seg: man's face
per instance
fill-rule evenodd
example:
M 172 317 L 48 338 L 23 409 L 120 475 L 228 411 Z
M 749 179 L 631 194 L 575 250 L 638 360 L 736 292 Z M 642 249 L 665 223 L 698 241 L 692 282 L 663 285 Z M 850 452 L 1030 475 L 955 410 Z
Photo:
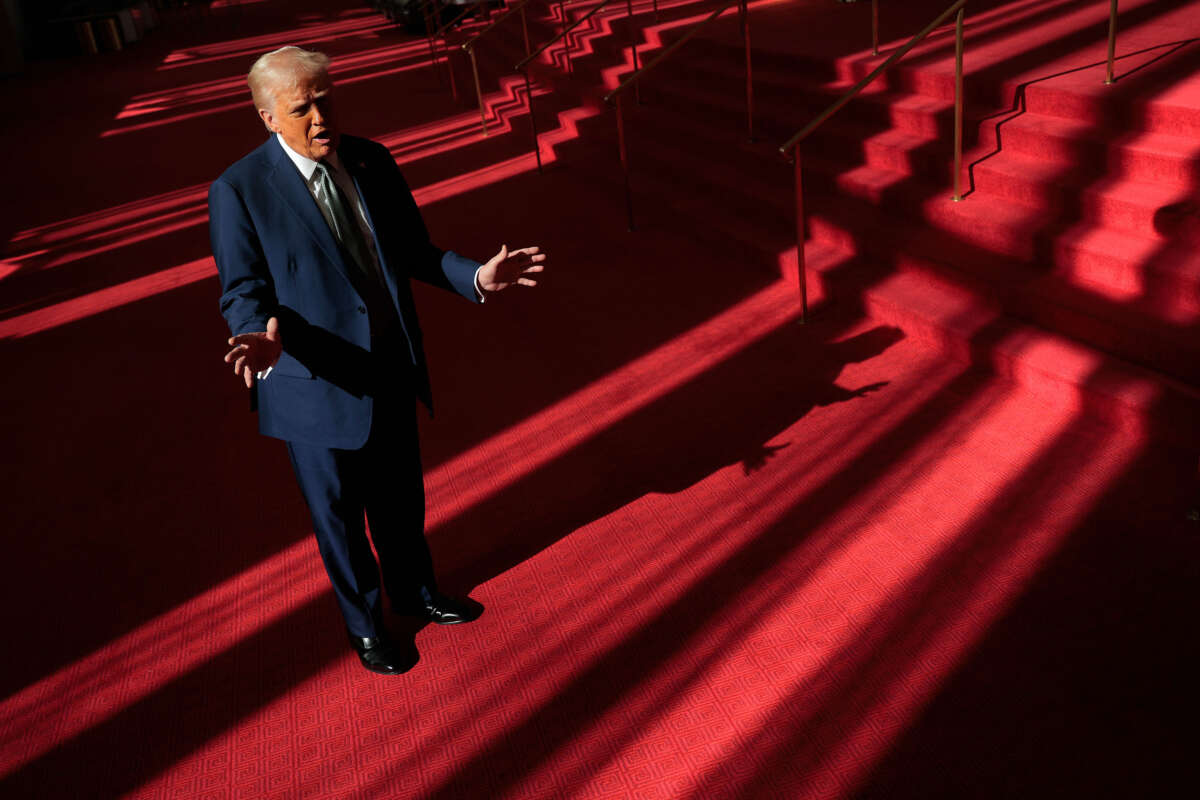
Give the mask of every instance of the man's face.
M 301 75 L 293 84 L 280 87 L 276 90 L 274 108 L 270 111 L 260 108 L 260 114 L 270 129 L 280 134 L 291 150 L 319 162 L 337 148 L 339 134 L 334 117 L 332 83 L 327 74 L 322 73 L 317 75 Z

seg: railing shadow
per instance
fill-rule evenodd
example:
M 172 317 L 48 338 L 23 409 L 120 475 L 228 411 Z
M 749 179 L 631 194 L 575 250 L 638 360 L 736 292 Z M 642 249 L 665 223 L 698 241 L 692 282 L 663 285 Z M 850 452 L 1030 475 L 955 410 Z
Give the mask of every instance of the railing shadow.
M 1026 92 L 1030 86 L 1074 73 L 1086 71 L 1104 65 L 1106 61 L 1098 61 L 1022 83 L 1016 86 L 1011 108 L 981 118 L 981 123 L 987 123 L 994 118 L 1005 117 L 994 124 L 995 147 L 992 151 L 975 159 L 967 165 L 969 188 L 963 195 L 964 199 L 972 194 L 976 189 L 975 167 L 1001 153 L 1003 149 L 1002 127 L 1026 113 Z M 1118 64 L 1123 60 L 1164 48 L 1171 48 L 1150 60 L 1117 75 L 1117 80 L 1130 78 L 1161 60 L 1169 57 L 1188 45 L 1200 40 L 1194 38 L 1164 44 L 1129 53 L 1125 53 L 1116 59 Z

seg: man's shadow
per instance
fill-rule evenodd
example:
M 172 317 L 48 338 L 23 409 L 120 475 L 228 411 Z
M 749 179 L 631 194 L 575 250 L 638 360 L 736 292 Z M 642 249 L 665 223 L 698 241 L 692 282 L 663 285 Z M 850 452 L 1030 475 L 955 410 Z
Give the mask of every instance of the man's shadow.
M 871 359 L 904 337 L 900 329 L 881 326 L 841 341 L 824 341 L 813 327 L 802 329 L 789 325 L 771 334 L 616 423 L 599 431 L 560 457 L 546 463 L 429 533 L 444 586 L 462 594 L 524 561 L 574 531 L 650 493 L 678 493 L 726 467 L 738 463 L 747 481 L 790 443 L 774 439 L 815 407 L 853 400 L 885 387 L 886 381 L 847 389 L 835 382 L 846 365 Z M 526 453 L 512 453 L 514 460 L 526 457 Z M 577 424 L 590 425 L 582 415 Z

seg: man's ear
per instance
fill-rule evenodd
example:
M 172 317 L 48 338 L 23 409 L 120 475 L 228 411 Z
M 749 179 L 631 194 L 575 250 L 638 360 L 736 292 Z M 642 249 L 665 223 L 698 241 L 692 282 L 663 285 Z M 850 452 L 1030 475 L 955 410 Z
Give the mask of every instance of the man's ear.
M 261 118 L 268 129 L 278 134 L 279 130 L 274 122 L 272 113 L 265 109 L 258 109 L 258 112 Z

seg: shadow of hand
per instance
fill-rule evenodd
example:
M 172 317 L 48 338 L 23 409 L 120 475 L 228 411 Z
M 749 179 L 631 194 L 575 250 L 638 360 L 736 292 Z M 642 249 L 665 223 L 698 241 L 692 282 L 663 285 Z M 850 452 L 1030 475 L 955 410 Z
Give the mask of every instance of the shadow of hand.
M 775 446 L 767 445 L 765 443 L 756 447 L 755 451 L 742 459 L 742 467 L 744 475 L 748 475 L 764 467 L 769 459 L 782 450 L 790 445 L 790 443 Z

